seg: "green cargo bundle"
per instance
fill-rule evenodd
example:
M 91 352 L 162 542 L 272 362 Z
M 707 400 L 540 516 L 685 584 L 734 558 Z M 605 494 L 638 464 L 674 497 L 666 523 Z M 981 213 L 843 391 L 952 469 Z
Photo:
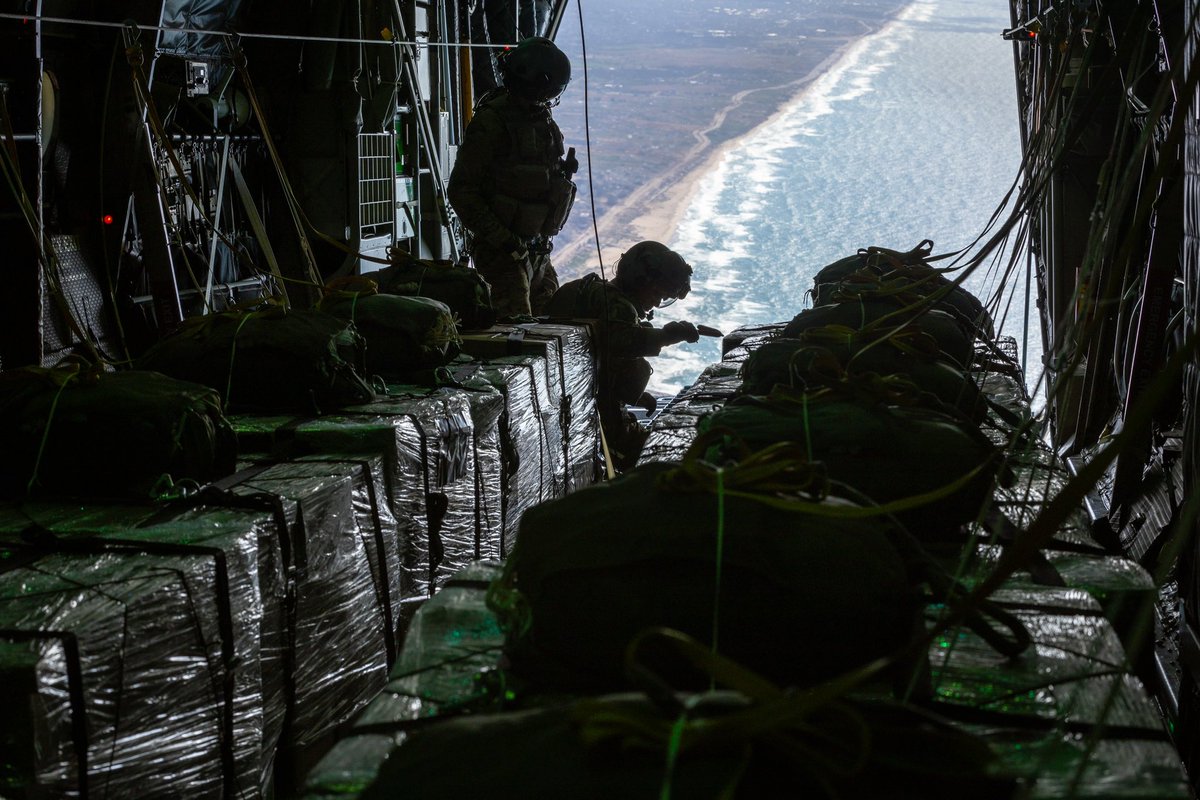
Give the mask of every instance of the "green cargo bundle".
M 779 338 L 771 339 L 749 354 L 741 368 L 744 392 L 751 395 L 767 395 L 777 385 L 800 389 L 808 387 L 815 388 L 837 382 L 844 374 L 857 375 L 872 373 L 883 376 L 897 375 L 909 379 L 921 390 L 932 396 L 930 406 L 944 410 L 953 409 L 977 423 L 986 419 L 988 404 L 972 378 L 948 363 L 918 352 L 899 339 L 864 336 L 846 329 L 831 328 L 804 332 L 799 339 Z
M 601 696 L 546 708 L 450 718 L 419 729 L 392 754 L 361 798 L 371 800 L 400 797 L 493 798 L 497 800 L 524 800 L 569 797 L 579 800 L 690 798 L 907 798 L 997 800 L 1014 796 L 1015 780 L 996 774 L 995 758 L 984 741 L 918 709 L 881 701 L 844 700 L 822 704 L 788 695 L 753 700 L 734 690 L 682 696 L 677 700 L 684 712 L 634 693 Z
M 508 651 L 515 671 L 538 684 L 583 690 L 625 689 L 622 665 L 626 645 L 646 627 L 666 625 L 709 643 L 717 636 L 720 651 L 784 685 L 809 685 L 903 648 L 912 641 L 919 598 L 905 562 L 888 538 L 892 523 L 878 518 L 863 520 L 834 516 L 852 504 L 830 500 L 799 503 L 805 510 L 780 509 L 731 486 L 718 497 L 711 487 L 694 487 L 682 465 L 664 462 L 642 465 L 619 479 L 528 509 L 521 521 L 518 542 L 490 598 L 508 634 Z M 712 477 L 698 461 L 691 465 Z
M 155 370 L 214 388 L 222 394 L 226 411 L 269 412 L 295 411 L 320 413 L 374 399 L 374 393 L 360 375 L 366 345 L 351 323 L 320 311 L 292 310 L 274 306 L 258 311 L 232 311 L 188 319 L 176 331 L 150 348 L 137 362 L 140 368 Z
M 910 252 L 899 252 L 877 247 L 862 249 L 855 255 L 835 262 L 820 270 L 814 278 L 813 301 L 815 306 L 844 302 L 852 296 L 865 299 L 869 296 L 907 295 L 905 304 L 921 298 L 935 296 L 936 307 L 953 315 L 969 330 L 977 330 L 988 339 L 994 336 L 993 320 L 981 302 L 967 290 L 945 277 L 945 271 L 934 268 L 925 261 L 932 248 L 931 240 L 925 240 Z
M 918 539 L 925 541 L 961 538 L 960 525 L 976 520 L 990 498 L 1000 463 L 1000 453 L 973 426 L 929 409 L 888 405 L 871 398 L 851 396 L 844 392 L 825 389 L 811 392 L 777 392 L 766 397 L 745 396 L 730 403 L 700 422 L 700 431 L 728 431 L 731 435 L 728 444 L 711 449 L 710 461 L 739 458 L 738 448 L 745 446 L 754 452 L 779 442 L 795 442 L 812 461 L 823 463 L 830 479 L 845 484 L 878 505 L 894 505 L 894 513 Z
M 105 372 L 81 370 L 74 365 L 55 369 L 31 367 L 0 373 L 0 453 L 0 491 L 6 497 L 82 497 L 145 500 L 170 491 L 174 484 L 187 481 L 204 483 L 234 472 L 237 439 L 221 411 L 218 395 L 207 387 L 146 371 Z
M 444 303 L 458 316 L 461 327 L 467 330 L 485 329 L 494 324 L 496 317 L 491 300 L 490 288 L 477 271 L 470 268 L 422 260 L 396 250 L 392 255 L 393 264 L 367 276 L 378 283 L 380 292 L 387 294 L 428 297 Z
M 835 284 L 858 271 L 868 268 L 881 272 L 901 266 L 908 265 L 925 264 L 932 252 L 933 242 L 926 238 L 910 251 L 898 251 L 877 246 L 861 248 L 854 254 L 835 261 L 820 269 L 814 277 L 814 297 L 821 292 L 826 285 Z
M 804 331 L 835 325 L 857 330 L 868 330 L 882 338 L 905 326 L 913 326 L 933 337 L 943 357 L 964 370 L 971 365 L 974 357 L 974 338 L 968 335 L 951 315 L 931 308 L 917 313 L 903 311 L 896 303 L 883 300 L 866 300 L 861 302 L 851 302 L 819 306 L 799 312 L 784 328 L 781 335 L 787 338 L 799 338 Z
M 814 305 L 874 299 L 887 300 L 899 306 L 927 305 L 950 314 L 970 334 L 990 338 L 994 338 L 994 329 L 991 317 L 976 297 L 948 280 L 938 271 L 926 266 L 907 266 L 879 275 L 869 269 L 856 272 L 837 284 L 827 285 L 820 295 L 814 294 Z
M 369 292 L 336 292 L 327 296 L 318 306 L 319 310 L 352 322 L 366 341 L 366 369 L 369 374 L 387 377 L 399 377 L 418 371 L 436 368 L 452 361 L 460 351 L 458 334 L 450 308 L 440 301 L 425 297 L 374 293 Z

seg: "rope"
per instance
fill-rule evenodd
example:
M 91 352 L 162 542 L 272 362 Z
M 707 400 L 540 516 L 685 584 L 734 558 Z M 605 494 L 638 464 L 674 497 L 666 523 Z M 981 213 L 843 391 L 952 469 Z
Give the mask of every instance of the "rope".
M 716 468 L 716 480 L 717 517 L 716 532 L 716 550 L 714 562 L 715 570 L 713 609 L 711 640 L 711 653 L 715 660 L 719 650 L 719 619 L 725 528 L 725 509 L 724 472 L 723 468 Z M 710 691 L 715 689 L 715 678 L 710 678 Z
M 418 41 L 395 41 L 383 39 L 282 34 L 243 31 L 239 32 L 197 28 L 156 25 L 137 25 L 141 29 L 169 33 L 276 41 L 283 41 L 390 46 L 399 44 L 415 48 L 441 48 L 502 50 L 517 47 L 517 42 L 504 44 L 492 43 L 477 44 L 473 43 Z M 121 29 L 127 26 L 128 22 L 108 22 L 69 17 L 59 17 L 35 14 L 0 13 L 0 19 L 12 20 L 27 23 L 31 20 L 39 22 L 84 27 Z
M 31 476 L 26 487 L 26 495 L 31 494 L 38 482 L 37 477 L 51 429 L 51 425 L 55 415 L 60 398 L 69 383 L 78 376 L 78 365 L 72 365 L 76 369 L 64 375 L 52 401 L 38 449 Z
M 256 312 L 247 312 L 239 322 L 232 338 L 229 365 L 223 411 L 227 412 L 230 403 L 238 338 L 244 325 L 253 317 L 256 315 Z

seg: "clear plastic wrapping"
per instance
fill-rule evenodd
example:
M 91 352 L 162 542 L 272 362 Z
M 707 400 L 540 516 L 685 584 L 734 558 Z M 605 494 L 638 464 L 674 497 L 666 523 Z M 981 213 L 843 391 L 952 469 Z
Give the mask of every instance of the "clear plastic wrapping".
M 398 549 L 401 565 L 399 574 L 401 602 L 405 603 L 428 595 L 430 580 L 428 536 L 429 526 L 428 500 L 431 490 L 433 454 L 419 420 L 410 414 L 379 415 L 375 414 L 351 415 L 339 414 L 310 419 L 301 418 L 236 416 L 231 418 L 242 450 L 268 453 L 275 457 L 294 457 L 299 453 L 332 455 L 368 453 L 379 455 L 383 459 L 386 496 L 397 524 Z
M 400 557 L 401 605 L 399 619 L 408 615 L 410 606 L 429 596 L 440 581 L 470 561 L 476 553 L 477 529 L 472 417 L 467 392 L 458 389 L 396 386 L 390 388 L 391 396 L 372 404 L 344 409 L 342 413 L 315 418 L 231 417 L 243 450 L 255 450 L 276 455 L 366 453 L 381 455 L 386 469 L 387 496 L 397 524 Z
M 695 439 L 699 418 L 719 409 L 739 392 L 741 385 L 736 366 L 720 362 L 709 367 L 698 377 L 697 381 L 678 394 L 651 422 L 646 440 L 638 464 L 660 461 L 679 461 Z
M 592 351 L 593 333 L 589 323 L 558 321 L 557 322 L 498 326 L 484 333 L 466 335 L 463 342 L 463 351 L 478 360 L 491 362 L 515 355 L 544 359 L 547 369 L 547 400 L 540 412 L 554 417 L 560 432 L 562 474 L 559 479 L 564 483 L 559 494 L 576 490 L 595 482 L 597 475 L 598 422 L 595 415 L 596 366 Z
M 467 392 L 453 388 L 433 389 L 415 386 L 388 386 L 388 398 L 375 403 L 346 409 L 349 414 L 377 415 L 384 418 L 403 416 L 413 419 L 419 426 L 425 442 L 425 476 L 421 479 L 428 487 L 426 504 L 427 540 L 416 543 L 418 550 L 424 545 L 424 563 L 411 573 L 417 594 L 427 596 L 476 557 L 482 522 L 479 515 L 480 499 L 477 493 L 473 419 Z
M 1129 642 L 1139 626 L 1145 624 L 1144 614 L 1157 598 L 1157 591 L 1152 578 L 1143 567 L 1125 557 L 1065 550 L 1047 549 L 1042 552 L 1046 562 L 1067 587 L 1085 590 L 1099 603 L 1124 642 Z M 983 564 L 993 565 L 1001 558 L 1002 548 L 994 545 L 980 545 L 976 550 Z M 1030 573 L 1022 571 L 1014 574 L 1009 585 L 1032 588 L 1036 585 Z
M 371 570 L 375 601 L 383 616 L 385 642 L 390 666 L 399 650 L 396 635 L 401 597 L 401 539 L 398 533 L 398 525 L 387 498 L 383 457 L 377 454 L 332 454 L 302 456 L 288 466 L 289 474 L 298 477 L 324 477 L 335 478 L 346 476 L 350 479 L 354 518 Z M 260 463 L 254 455 L 246 457 L 250 463 Z
M 547 359 L 533 356 L 510 356 L 494 358 L 482 363 L 492 367 L 504 366 L 517 367 L 529 373 L 531 388 L 530 402 L 531 406 L 525 413 L 533 416 L 538 432 L 538 445 L 537 458 L 540 470 L 544 471 L 546 484 L 542 491 L 542 499 L 561 497 L 565 491 L 566 479 L 564 469 L 564 443 L 560 412 L 561 397 L 554 388 L 559 385 L 555 378 L 557 371 Z
M 153 556 L 128 552 L 52 553 L 28 561 L 10 551 L 0 582 L 0 640 L 11 644 L 4 650 L 18 659 L 4 664 L 3 673 L 23 672 L 23 685 L 35 684 L 36 692 L 25 699 L 25 710 L 36 722 L 27 732 L 35 774 L 29 793 L 35 796 L 111 798 L 140 796 L 220 798 L 237 785 L 236 770 L 230 768 L 237 748 L 226 727 L 232 719 L 223 681 L 233 661 L 224 658 L 213 559 L 194 556 Z
M 502 441 L 502 421 L 506 412 L 504 395 L 482 376 L 462 375 L 462 387 L 470 406 L 473 428 L 473 448 L 475 457 L 478 534 L 477 558 L 499 559 L 506 550 L 504 508 L 505 496 L 504 473 L 504 455 Z
M 515 543 L 520 516 L 530 507 L 556 496 L 554 437 L 555 429 L 547 427 L 545 416 L 539 412 L 545 401 L 544 384 L 539 388 L 537 359 L 518 357 L 499 361 L 466 365 L 458 370 L 461 381 L 481 380 L 496 388 L 504 398 L 504 413 L 500 421 L 503 451 L 502 478 L 504 489 L 501 495 L 503 526 L 501 555 L 506 555 Z
M 480 694 L 479 676 L 495 668 L 505 636 L 485 603 L 487 585 L 500 574 L 499 565 L 481 561 L 459 574 L 416 613 L 386 688 L 360 715 L 349 732 L 318 763 L 305 780 L 305 798 L 357 796 L 374 778 L 386 757 L 406 740 L 405 723 L 442 714 Z
M 516 540 L 517 521 L 526 507 L 543 499 L 543 495 L 553 490 L 553 481 L 546 455 L 549 446 L 534 400 L 533 370 L 516 366 L 467 363 L 456 368 L 455 377 L 471 391 L 487 386 L 499 400 L 499 414 L 494 422 L 497 452 L 496 474 L 497 492 L 493 501 L 488 493 L 487 510 L 497 512 L 499 531 L 496 547 L 480 547 L 480 558 L 504 558 Z M 491 451 L 491 442 L 479 452 L 480 467 L 487 467 L 487 458 Z M 484 487 L 492 487 L 492 475 L 485 474 Z M 476 421 L 476 439 L 480 438 L 478 421 Z
M 383 605 L 376 593 L 376 585 L 354 508 L 355 479 L 347 470 L 333 475 L 312 474 L 312 465 L 283 463 L 247 473 L 231 487 L 235 494 L 265 493 L 281 499 L 292 537 L 295 583 L 289 697 L 288 740 L 295 744 L 308 744 L 351 716 L 377 692 L 387 673 L 386 629 Z
M 550 372 L 558 371 L 558 382 L 561 386 L 558 412 L 564 447 L 565 491 L 568 493 L 595 483 L 597 475 L 597 452 L 599 437 L 599 426 L 595 411 L 596 367 L 592 349 L 594 339 L 591 328 L 586 324 L 541 323 L 521 326 L 527 331 L 526 337 L 546 337 L 557 341 L 557 364 L 550 360 Z
M 730 358 L 732 351 L 739 347 L 747 348 L 747 352 L 768 339 L 779 335 L 786 326 L 786 323 L 775 323 L 766 325 L 750 326 L 739 328 L 724 336 L 722 340 L 722 359 L 726 361 Z
M 930 651 L 934 693 L 939 702 L 972 707 L 1006 716 L 1039 718 L 1140 729 L 1152 732 L 1162 731 L 1162 722 L 1137 679 L 1120 668 L 1125 656 L 1119 639 L 1097 603 L 1083 591 L 1053 587 L 1007 587 L 992 598 L 1023 620 L 1035 644 L 1016 658 L 1004 657 L 969 630 L 957 630 L 936 639 Z
M 45 503 L 0 509 L 0 538 L 11 538 L 35 525 L 42 551 L 108 550 L 134 561 L 150 562 L 173 550 L 191 566 L 180 571 L 180 587 L 185 597 L 207 597 L 206 605 L 196 607 L 197 619 L 189 624 L 200 627 L 208 638 L 228 647 L 214 664 L 222 669 L 227 657 L 235 664 L 226 707 L 230 715 L 224 722 L 231 733 L 233 768 L 229 781 L 241 797 L 257 797 L 267 784 L 283 719 L 283 695 L 263 671 L 263 646 L 281 640 L 281 617 L 268 617 L 266 608 L 279 609 L 284 589 L 275 521 L 269 514 L 248 510 L 214 508 L 168 512 L 148 507 L 93 507 Z M 153 705 L 161 695 L 150 691 L 154 675 L 125 675 L 126 680 L 146 683 L 144 699 Z M 179 736 L 179 732 L 164 726 L 161 736 Z M 145 716 L 161 711 L 151 707 L 134 713 Z M 228 770 L 228 763 L 217 763 L 218 770 Z M 136 753 L 120 758 L 137 759 Z

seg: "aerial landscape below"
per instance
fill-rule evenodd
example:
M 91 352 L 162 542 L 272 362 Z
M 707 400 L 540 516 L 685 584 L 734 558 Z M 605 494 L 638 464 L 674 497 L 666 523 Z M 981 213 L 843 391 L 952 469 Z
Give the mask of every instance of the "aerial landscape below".
M 585 131 L 585 78 L 578 16 L 568 14 L 556 39 L 574 65 L 573 79 L 555 113 L 567 142 L 580 153 L 579 198 L 566 229 L 559 235 L 556 262 L 564 279 L 596 268 L 596 254 L 589 200 L 594 200 L 606 265 L 638 239 L 668 239 L 698 179 L 728 143 L 758 127 L 823 73 L 851 43 L 877 30 L 909 3 L 887 0 L 847 3 L 830 0 L 761 0 L 752 7 L 662 0 L 614 0 L 585 6 L 583 20 L 587 59 L 587 126 Z M 589 185 L 586 137 L 591 135 L 591 180 Z

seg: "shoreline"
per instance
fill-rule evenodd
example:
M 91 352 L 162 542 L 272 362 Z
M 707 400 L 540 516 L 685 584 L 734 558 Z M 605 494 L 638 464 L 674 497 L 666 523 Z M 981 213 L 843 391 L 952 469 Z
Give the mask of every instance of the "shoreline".
M 672 166 L 631 193 L 619 203 L 605 211 L 596 221 L 601 236 L 607 241 L 601 251 L 605 268 L 611 270 L 621 253 L 636 242 L 649 239 L 669 244 L 698 189 L 702 178 L 713 171 L 727 154 L 763 127 L 775 121 L 803 99 L 817 79 L 831 70 L 855 44 L 885 28 L 903 14 L 907 5 L 875 26 L 862 23 L 866 29 L 859 35 L 846 37 L 830 54 L 800 78 L 773 86 L 749 88 L 736 93 L 714 116 L 706 127 L 691 132 L 697 143 Z M 727 117 L 742 105 L 747 97 L 757 92 L 783 90 L 795 87 L 776 107 L 772 113 L 749 130 L 713 146 L 709 135 L 721 127 Z M 555 261 L 562 281 L 574 279 L 597 268 L 594 233 L 590 229 L 587 234 L 572 241 L 556 251 Z M 582 255 L 585 248 L 592 250 L 583 266 L 568 266 Z M 612 236 L 613 229 L 629 231 L 625 236 Z

